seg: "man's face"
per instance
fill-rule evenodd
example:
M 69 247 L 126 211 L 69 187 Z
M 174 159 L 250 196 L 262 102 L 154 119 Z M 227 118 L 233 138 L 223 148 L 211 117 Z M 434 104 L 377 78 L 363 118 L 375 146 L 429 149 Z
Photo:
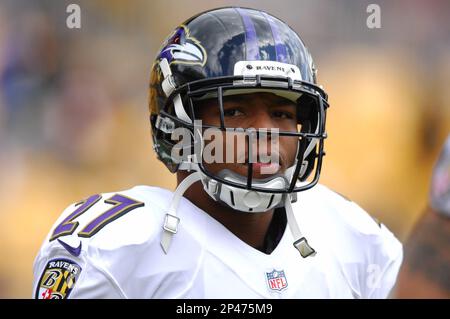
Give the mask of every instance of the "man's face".
M 269 132 L 273 129 L 278 129 L 279 131 L 298 132 L 297 117 L 297 108 L 295 103 L 272 93 L 257 93 L 223 96 L 224 122 L 226 128 L 239 128 L 246 129 L 253 128 L 257 131 L 263 128 Z M 298 141 L 298 137 L 280 136 L 267 134 L 251 139 L 253 159 L 253 178 L 265 178 L 277 173 L 284 173 L 286 169 L 294 164 Z M 215 174 L 224 169 L 228 169 L 246 177 L 248 173 L 248 162 L 249 158 L 248 141 L 243 133 L 232 133 L 228 132 L 222 134 L 224 159 L 229 159 L 219 163 L 204 163 L 206 169 Z M 197 102 L 195 110 L 197 119 L 201 119 L 204 125 L 220 126 L 220 110 L 217 99 L 211 99 Z M 212 141 L 206 141 L 207 145 Z M 267 163 L 270 156 L 271 161 Z

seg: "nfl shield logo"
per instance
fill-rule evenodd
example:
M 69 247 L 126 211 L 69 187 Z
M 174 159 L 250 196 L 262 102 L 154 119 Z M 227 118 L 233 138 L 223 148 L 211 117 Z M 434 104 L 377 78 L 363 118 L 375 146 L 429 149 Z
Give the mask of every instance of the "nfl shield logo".
M 287 288 L 287 282 L 284 270 L 279 271 L 274 269 L 272 272 L 266 272 L 266 275 L 268 286 L 271 290 L 278 291 L 280 291 L 286 288 Z

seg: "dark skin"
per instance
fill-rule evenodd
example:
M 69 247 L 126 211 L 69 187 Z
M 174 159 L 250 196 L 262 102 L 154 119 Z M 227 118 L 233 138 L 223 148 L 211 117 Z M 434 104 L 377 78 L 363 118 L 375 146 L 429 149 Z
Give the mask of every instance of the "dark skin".
M 224 98 L 225 127 L 244 128 L 277 128 L 281 131 L 297 131 L 297 116 L 296 105 L 292 102 L 271 93 L 254 93 Z M 262 250 L 265 238 L 274 213 L 274 209 L 261 213 L 246 213 L 238 211 L 215 201 L 204 191 L 201 182 L 196 182 L 185 192 L 184 196 L 197 206 L 222 224 L 237 237 L 255 249 Z M 297 138 L 280 137 L 278 150 L 279 164 L 275 169 L 279 174 L 283 172 L 294 163 L 296 152 Z M 220 116 L 217 99 L 198 102 L 196 109 L 196 117 L 201 119 L 206 124 L 220 126 Z M 207 169 L 215 173 L 225 168 L 247 177 L 247 163 L 236 163 L 237 155 L 234 163 L 213 163 L 206 165 Z M 261 174 L 260 166 L 256 162 L 253 177 L 258 178 L 271 176 Z M 176 176 L 178 184 L 191 173 L 184 171 L 179 171 Z M 259 150 L 256 152 L 262 152 L 268 150 Z M 226 138 L 223 143 L 227 143 Z
M 403 263 L 397 284 L 396 293 L 396 298 L 450 298 L 450 277 L 449 273 L 450 265 L 450 254 L 448 250 L 448 243 L 450 243 L 450 218 L 428 208 L 418 222 L 415 227 L 410 237 L 405 245 L 405 254 Z

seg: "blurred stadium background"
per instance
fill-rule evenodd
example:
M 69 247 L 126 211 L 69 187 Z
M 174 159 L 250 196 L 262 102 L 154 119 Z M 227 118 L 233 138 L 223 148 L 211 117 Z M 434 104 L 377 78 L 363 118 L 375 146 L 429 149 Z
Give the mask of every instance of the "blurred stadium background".
M 431 169 L 450 128 L 450 47 L 450 2 L 445 0 L 417 1 L 302 1 L 294 0 L 264 1 L 174 0 L 143 1 L 96 0 L 92 1 L 10 1 L 0 0 L 0 298 L 29 298 L 32 294 L 32 264 L 40 245 L 55 220 L 67 205 L 95 193 L 125 189 L 137 184 L 149 184 L 174 189 L 175 179 L 156 159 L 152 151 L 147 110 L 147 91 L 150 67 L 160 44 L 176 25 L 196 13 L 218 6 L 241 5 L 266 10 L 283 19 L 300 34 L 312 52 L 319 70 L 319 81 L 329 93 L 331 105 L 327 121 L 329 138 L 326 142 L 327 152 L 321 182 L 352 199 L 389 227 L 402 241 L 406 240 L 415 222 L 427 205 Z M 81 6 L 82 29 L 68 29 L 66 8 L 72 2 Z M 372 2 L 381 6 L 381 29 L 368 29 L 366 8 Z

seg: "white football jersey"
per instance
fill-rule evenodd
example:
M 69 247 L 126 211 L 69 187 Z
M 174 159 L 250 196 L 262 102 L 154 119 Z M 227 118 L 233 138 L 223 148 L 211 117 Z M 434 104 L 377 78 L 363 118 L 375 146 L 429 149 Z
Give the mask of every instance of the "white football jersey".
M 171 191 L 155 187 L 137 186 L 129 190 L 92 196 L 82 202 L 69 206 L 55 224 L 43 244 L 34 263 L 34 298 L 386 298 L 394 284 L 402 261 L 402 245 L 386 227 L 377 223 L 360 207 L 322 185 L 318 185 L 309 190 L 299 193 L 297 202 L 293 204 L 294 213 L 304 236 L 318 254 L 303 259 L 293 245 L 294 240 L 287 226 L 279 243 L 271 254 L 265 254 L 242 241 L 217 221 L 183 197 L 177 212 L 180 219 L 178 232 L 173 236 L 169 252 L 165 254 L 160 245 L 165 215 L 173 195 Z

